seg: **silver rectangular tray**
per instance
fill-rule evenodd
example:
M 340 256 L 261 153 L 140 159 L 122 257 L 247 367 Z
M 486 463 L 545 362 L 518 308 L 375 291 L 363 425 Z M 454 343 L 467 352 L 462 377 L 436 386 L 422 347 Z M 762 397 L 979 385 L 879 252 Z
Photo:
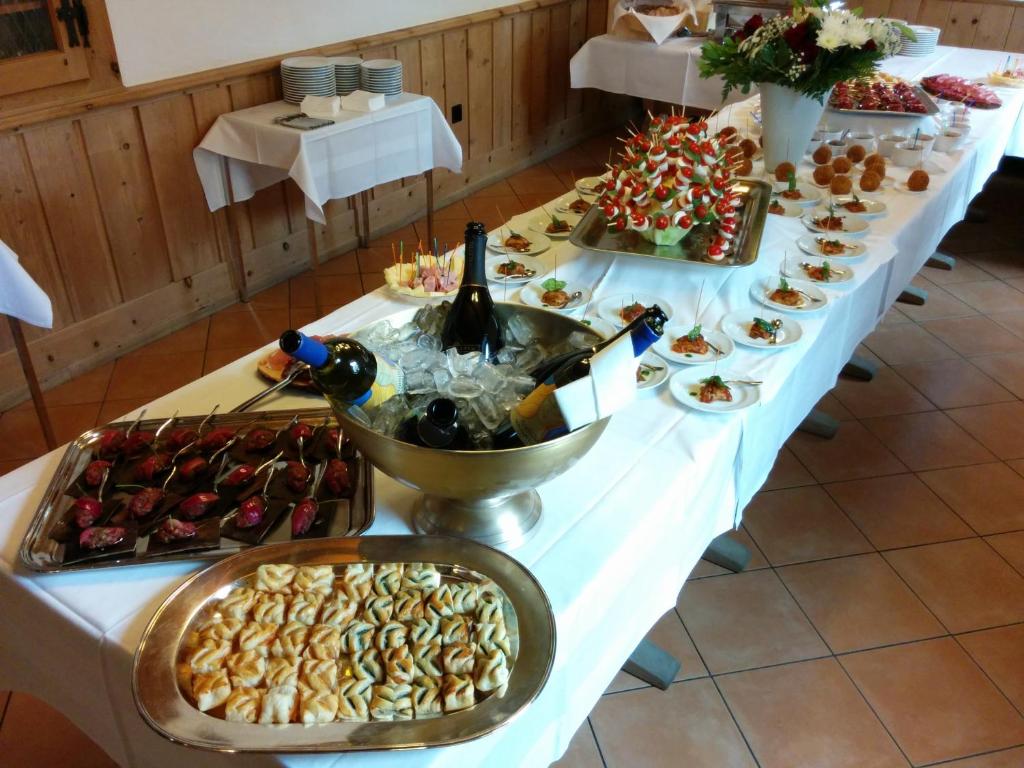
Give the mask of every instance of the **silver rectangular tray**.
M 918 118 L 934 115 L 940 111 L 938 106 L 929 93 L 919 86 L 914 86 L 914 92 L 925 107 L 925 113 L 892 112 L 888 111 L 876 110 L 841 109 L 828 105 L 829 110 L 838 114 L 856 115 L 870 117 Z
M 123 422 L 95 428 L 86 432 L 69 444 L 27 530 L 19 551 L 21 562 L 30 569 L 39 572 L 61 572 L 186 560 L 213 560 L 223 558 L 249 548 L 248 544 L 223 537 L 217 549 L 148 556 L 143 556 L 148 542 L 146 537 L 139 537 L 134 552 L 123 556 L 65 564 L 61 563 L 62 544 L 48 537 L 50 532 L 64 514 L 70 503 L 65 491 L 93 457 L 92 448 L 104 430 L 110 427 L 128 428 L 129 422 Z M 355 536 L 366 530 L 374 519 L 373 467 L 357 450 L 356 454 L 355 491 L 349 507 L 349 515 L 335 514 L 327 536 Z M 287 425 L 296 414 L 304 422 L 315 424 L 328 417 L 332 425 L 337 423 L 330 408 L 293 411 L 234 412 L 217 415 L 212 423 L 217 426 L 242 428 L 254 423 L 274 429 Z M 289 519 L 285 516 L 264 540 L 262 544 L 290 540 Z M 175 426 L 198 426 L 207 416 L 179 417 Z M 167 420 L 163 418 L 140 421 L 138 429 L 154 430 Z
M 751 179 L 738 179 L 735 188 L 744 202 L 740 212 L 740 220 L 733 248 L 722 261 L 712 262 L 705 257 L 707 243 L 713 232 L 709 225 L 698 225 L 676 246 L 657 246 L 633 231 L 615 232 L 608 229 L 604 215 L 597 205 L 592 205 L 578 225 L 573 230 L 569 238 L 571 243 L 586 250 L 617 255 L 621 254 L 713 268 L 730 268 L 748 266 L 756 261 L 772 190 L 767 182 Z
M 223 752 L 327 752 L 406 749 L 443 746 L 476 739 L 504 725 L 534 700 L 548 680 L 556 647 L 556 626 L 548 598 L 530 571 L 506 554 L 472 541 L 438 536 L 370 536 L 285 543 L 250 550 L 215 564 L 190 578 L 165 600 L 149 622 L 135 655 L 133 670 L 133 697 L 144 720 L 163 737 L 189 746 Z M 505 696 L 491 696 L 463 711 L 427 719 L 383 722 L 333 722 L 310 726 L 294 724 L 272 726 L 231 722 L 200 712 L 181 692 L 175 670 L 183 636 L 205 611 L 207 603 L 224 595 L 232 586 L 250 585 L 259 565 L 273 563 L 345 565 L 360 562 L 435 562 L 444 579 L 479 580 L 482 576 L 493 580 L 504 594 L 503 612 L 511 641 L 512 662 Z

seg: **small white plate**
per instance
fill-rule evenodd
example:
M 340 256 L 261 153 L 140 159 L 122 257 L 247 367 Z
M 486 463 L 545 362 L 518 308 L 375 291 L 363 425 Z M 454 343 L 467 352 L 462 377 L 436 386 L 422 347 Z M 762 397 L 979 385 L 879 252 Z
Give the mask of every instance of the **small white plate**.
M 828 215 L 828 210 L 824 208 L 817 208 L 803 214 L 802 220 L 806 227 L 813 231 L 831 235 L 841 234 L 858 235 L 868 231 L 869 225 L 867 221 L 854 214 L 844 213 L 837 210 L 835 216 L 843 218 L 843 230 L 827 230 L 814 223 L 814 219 Z
M 896 184 L 896 189 L 901 192 L 912 195 L 923 195 L 927 193 L 929 189 L 921 190 L 911 190 L 907 185 L 906 181 L 901 181 Z
M 851 281 L 854 276 L 854 270 L 848 265 L 840 265 L 828 258 L 814 259 L 809 262 L 794 258 L 786 260 L 784 271 L 788 277 L 809 281 L 816 284 L 827 285 L 841 284 Z M 808 263 L 814 266 L 821 266 L 824 261 L 830 261 L 832 278 L 826 281 L 813 279 L 802 267 L 802 263 Z
M 604 339 L 611 338 L 618 330 L 616 327 L 607 321 L 595 315 L 592 314 L 581 319 L 580 321 L 589 327 Z
M 570 192 L 557 199 L 553 203 L 554 209 L 556 213 L 574 215 L 579 217 L 583 215 L 586 211 L 581 212 L 573 210 L 570 206 L 575 202 L 581 201 L 588 206 L 595 204 L 589 200 L 585 200 L 575 192 Z
M 660 387 L 668 378 L 670 373 L 668 364 L 654 353 L 647 351 L 640 359 L 638 365 L 638 372 L 637 389 L 640 394 L 647 393 Z M 642 378 L 638 377 L 642 369 L 646 370 L 646 376 Z
M 547 270 L 547 264 L 539 257 L 521 257 L 511 256 L 507 258 L 503 256 L 499 257 L 491 256 L 486 259 L 485 268 L 487 279 L 493 282 L 512 285 L 525 284 L 545 274 Z M 533 273 L 523 276 L 507 276 L 498 272 L 498 266 L 513 261 L 520 264 Z
M 709 377 L 707 369 L 690 368 L 678 371 L 670 380 L 670 389 L 673 395 L 681 404 L 699 411 L 710 413 L 728 413 L 743 410 L 757 404 L 760 399 L 759 386 L 729 383 L 733 401 L 715 401 L 711 403 L 702 403 L 698 398 L 702 380 Z M 725 380 L 746 378 L 724 370 L 718 374 Z
M 854 202 L 854 196 L 850 195 L 838 196 L 832 199 L 838 209 L 842 208 L 844 213 L 851 213 L 866 218 L 878 217 L 886 213 L 887 207 L 884 202 L 863 197 L 858 194 L 857 199 L 865 208 L 863 212 L 849 211 L 845 208 L 845 204 Z
M 539 281 L 526 284 L 520 291 L 519 296 L 521 302 L 526 305 L 562 313 L 570 314 L 584 308 L 590 300 L 592 296 L 591 290 L 582 284 L 569 281 L 562 290 L 571 295 L 577 291 L 581 291 L 581 296 L 566 307 L 561 308 L 545 304 L 542 300 L 542 296 L 546 292 Z
M 573 229 L 579 222 L 582 217 L 570 215 L 562 215 L 557 217 L 569 224 L 569 229 L 563 232 L 551 233 L 546 231 L 547 226 L 551 223 L 551 217 L 541 215 L 530 220 L 529 228 L 531 232 L 544 235 L 552 239 L 567 239 L 571 234 Z
M 807 281 L 792 279 L 787 279 L 790 287 L 801 292 L 802 305 L 792 306 L 770 300 L 769 296 L 779 287 L 780 277 L 769 277 L 755 283 L 751 287 L 751 293 L 756 303 L 760 305 L 766 305 L 781 311 L 799 313 L 810 313 L 819 311 L 825 308 L 829 302 L 828 296 L 815 285 Z
M 782 316 L 770 311 L 766 311 L 761 307 L 753 307 L 747 310 L 739 310 L 731 313 L 722 319 L 720 324 L 722 331 L 736 343 L 749 347 L 773 351 L 786 348 L 799 342 L 802 337 L 802 327 L 796 319 Z M 777 332 L 776 343 L 772 343 L 766 339 L 750 337 L 749 330 L 755 317 L 771 322 L 777 319 L 782 321 L 782 325 Z
M 811 205 L 820 202 L 822 198 L 822 194 L 816 186 L 810 183 L 798 183 L 796 188 L 801 193 L 801 198 L 793 200 L 782 196 L 781 193 L 788 190 L 788 182 L 774 182 L 773 186 L 775 191 L 779 196 L 780 202 L 801 206 Z
M 780 216 L 791 218 L 799 218 L 804 210 L 798 205 L 782 199 L 780 199 L 773 195 L 772 204 L 773 206 L 776 202 L 781 205 L 785 212 L 782 214 L 775 213 L 770 206 L 768 209 L 769 215 Z
M 509 237 L 510 230 L 507 226 L 503 226 L 499 230 L 488 237 L 487 245 L 489 249 L 495 252 L 512 256 L 525 256 L 536 255 L 545 251 L 550 247 L 552 241 L 543 234 L 527 231 L 514 230 L 519 234 L 527 238 L 530 243 L 530 247 L 522 251 L 511 250 L 504 245 L 504 241 Z
M 635 303 L 641 303 L 645 308 L 657 304 L 670 320 L 673 313 L 671 305 L 660 297 L 644 293 L 623 293 L 608 296 L 600 300 L 597 305 L 597 311 L 598 315 L 618 328 L 625 326 L 627 322 L 623 320 L 620 313 L 622 309 Z
M 661 357 L 675 363 L 687 365 L 702 365 L 721 361 L 729 357 L 735 348 L 731 339 L 722 332 L 710 329 L 702 329 L 702 335 L 707 342 L 721 350 L 721 354 L 711 349 L 705 354 L 701 355 L 690 353 L 675 352 L 672 348 L 677 339 L 684 336 L 691 330 L 692 326 L 682 325 L 670 325 L 664 329 L 663 335 L 651 348 Z
M 605 181 L 604 177 L 594 176 L 596 177 L 587 177 L 576 180 L 575 185 L 576 190 L 583 196 L 596 197 L 601 194 L 601 190 L 597 189 L 597 185 L 601 184 Z
M 862 258 L 868 250 L 862 242 L 836 235 L 812 235 L 808 234 L 800 237 L 797 241 L 797 245 L 801 250 L 810 255 L 824 258 L 840 260 L 852 260 Z M 819 237 L 830 240 L 836 240 L 843 243 L 847 248 L 845 254 L 835 255 L 829 255 L 822 252 L 817 242 Z

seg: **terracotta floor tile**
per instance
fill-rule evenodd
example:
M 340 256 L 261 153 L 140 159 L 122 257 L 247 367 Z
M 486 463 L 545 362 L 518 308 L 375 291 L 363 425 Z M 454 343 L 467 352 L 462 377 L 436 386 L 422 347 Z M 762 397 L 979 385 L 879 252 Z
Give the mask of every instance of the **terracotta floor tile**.
M 681 665 L 674 680 L 678 681 L 706 676 L 707 671 L 674 608 L 668 612 L 660 619 L 646 636 L 647 639 L 672 655 Z M 647 683 L 621 670 L 606 690 L 606 694 L 645 687 Z
M 14 471 L 30 461 L 30 459 L 5 460 L 0 461 L 0 477 Z
M 434 236 L 437 240 L 439 249 L 445 250 L 445 243 L 449 248 L 453 248 L 464 240 L 466 224 L 472 219 L 467 215 L 460 219 L 434 220 Z M 405 247 L 414 249 L 421 241 L 426 248 L 429 242 L 427 222 L 425 216 L 414 223 L 418 240 L 412 243 L 405 242 Z
M 101 402 L 64 406 L 58 406 L 48 409 L 51 421 L 58 444 L 74 440 L 84 432 L 95 426 L 101 409 Z
M 323 276 L 316 278 L 320 294 L 323 313 L 327 314 L 361 296 L 363 292 L 363 287 L 359 278 L 354 275 L 337 275 L 335 276 Z M 280 335 L 282 329 L 278 328 L 274 338 Z
M 709 671 L 716 674 L 822 656 L 828 653 L 827 648 L 772 570 L 760 570 L 687 582 L 676 604 L 680 614 Z
M 879 322 L 879 326 L 904 324 L 913 321 L 895 305 L 892 305 Z
M 592 160 L 589 155 L 578 147 L 572 147 L 548 158 L 546 164 L 550 169 L 556 172 L 577 166 L 583 164 L 591 163 Z
M 189 383 L 200 376 L 202 372 L 204 352 L 199 351 L 137 356 L 133 355 L 120 358 L 116 364 L 107 394 L 108 399 L 123 399 L 137 397 L 146 397 L 153 399 Z M 234 313 L 220 317 L 225 318 L 248 318 L 247 313 Z
M 1020 768 L 1024 763 L 1024 746 L 1014 749 L 1004 750 L 942 764 L 942 768 Z
M 1024 741 L 1024 720 L 1012 707 L 951 637 L 868 651 L 840 657 L 840 661 L 894 738 L 913 763 L 920 764 L 970 755 L 983 751 L 1018 745 Z
M 820 411 L 834 418 L 839 421 L 850 421 L 856 418 L 843 403 L 839 401 L 832 392 L 826 392 L 814 406 L 814 410 Z
M 569 190 L 565 187 L 542 193 L 520 193 L 519 198 L 522 205 L 527 211 L 544 206 L 553 198 Z
M 556 174 L 545 167 L 541 170 L 535 170 L 536 166 L 508 177 L 507 181 L 512 188 L 516 195 L 546 195 L 550 199 L 564 192 L 566 187 Z
M 207 340 L 210 319 L 207 317 L 193 323 L 181 329 L 148 344 L 130 353 L 134 355 L 159 354 L 175 354 L 185 352 L 201 351 L 205 349 Z M 233 308 L 241 305 L 232 305 Z
M 826 492 L 820 486 L 811 486 L 758 493 L 743 512 L 744 524 L 771 564 L 775 566 L 871 551 L 872 547 Z
M 307 271 L 288 280 L 289 288 L 289 309 L 311 307 L 315 307 L 314 282 L 312 271 Z
M 607 768 L 633 768 L 640 765 L 646 768 L 677 768 L 685 762 L 686 768 L 754 768 L 755 764 L 736 726 L 714 684 L 709 678 L 673 684 L 667 691 L 650 688 L 602 697 L 590 716 Z
M 371 238 L 368 244 L 370 247 L 390 249 L 391 244 L 394 243 L 397 249 L 398 242 L 402 241 L 407 244 L 415 244 L 417 239 L 417 235 L 412 224 L 407 224 L 405 226 L 385 232 Z
M 960 643 L 988 675 L 996 685 L 1019 710 L 1024 711 L 1024 623 L 1011 626 L 992 629 L 958 636 L 957 639 Z
M 778 568 L 778 574 L 835 654 L 943 635 L 947 632 L 880 555 L 873 553 Z
M 846 768 L 908 766 L 898 748 L 835 659 L 822 659 L 728 675 L 718 679 L 720 690 L 762 768 L 793 768 L 797 766 L 813 766 L 817 768 Z
M 251 350 L 277 339 L 289 322 L 288 309 L 262 310 L 250 309 L 242 312 L 218 313 L 212 316 L 207 349 L 217 349 L 247 347 Z
M 79 375 L 45 392 L 44 397 L 47 406 L 72 405 L 80 403 L 101 402 L 105 397 L 107 389 L 115 364 L 111 362 Z
M 354 248 L 353 250 L 336 256 L 320 264 L 317 272 L 321 275 L 352 274 L 358 274 L 359 270 L 357 252 Z
M 288 286 L 287 281 L 283 281 L 250 296 L 249 302 L 238 302 L 226 308 L 223 312 L 242 311 L 249 309 L 260 311 L 280 309 L 286 309 L 289 304 Z
M 945 467 L 974 464 L 993 460 L 993 455 L 942 412 L 915 414 L 864 419 L 862 423 L 888 448 L 911 469 L 916 471 Z
M 1024 402 L 1014 402 L 955 409 L 948 411 L 949 416 L 1001 459 L 1024 458 Z
M 73 766 L 77 768 L 116 768 L 116 763 L 64 716 L 44 703 L 26 694 L 15 692 L 11 697 L 0 733 L 0 764 L 13 767 L 20 766 Z
M 1024 276 L 1024 266 L 1020 266 L 1019 251 L 1008 250 L 996 251 L 986 250 L 982 252 L 970 254 L 969 259 L 970 263 L 977 266 L 997 278 L 1002 279 L 1015 279 Z
M 1015 335 L 1020 338 L 1024 338 L 1024 311 L 1019 310 L 1010 312 L 991 312 L 988 315 L 992 320 Z M 1024 292 L 1020 295 L 1024 296 Z
M 459 221 L 464 227 L 466 222 L 470 219 L 469 213 L 464 203 L 464 200 L 458 200 L 434 211 L 434 215 L 435 221 Z
M 1019 574 L 1024 575 L 1024 531 L 1015 532 L 993 535 L 984 538 Z
M 956 357 L 956 353 L 944 343 L 917 324 L 901 324 L 875 330 L 864 340 L 864 344 L 882 360 L 889 365 L 949 358 Z
M 0 414 L 0 460 L 28 459 L 34 459 L 47 451 L 39 420 L 31 402 L 27 401 Z
M 487 197 L 508 196 L 516 194 L 506 179 L 502 179 L 478 190 L 474 191 L 470 197 Z
M 516 195 L 511 195 L 480 197 L 474 196 L 464 200 L 472 220 L 483 222 L 489 231 L 503 225 L 511 218 L 527 211 Z
M 965 318 L 931 320 L 920 325 L 957 352 L 965 356 L 970 357 L 982 355 L 1024 351 L 1024 341 L 989 318 L 981 315 Z
M 925 397 L 890 368 L 885 367 L 879 369 L 872 381 L 866 382 L 840 377 L 831 393 L 857 418 L 902 414 L 933 410 L 935 406 Z
M 809 470 L 819 482 L 827 482 L 872 477 L 905 472 L 906 468 L 886 447 L 859 422 L 844 422 L 835 436 L 830 440 L 799 432 L 793 434 L 786 444 Z
M 1017 277 L 1004 280 L 1007 284 L 1020 291 L 1024 292 L 1024 277 Z
M 769 563 L 747 531 L 742 527 L 737 530 L 730 530 L 725 535 L 741 544 L 750 551 L 751 557 L 744 571 L 751 571 L 770 567 Z M 693 579 L 728 574 L 730 571 L 701 558 L 688 578 Z
M 868 348 L 865 344 L 862 343 L 857 345 L 854 351 L 855 355 L 875 364 L 880 366 L 886 363 Z
M 815 480 L 808 470 L 803 466 L 792 452 L 784 446 L 780 451 L 762 490 L 767 491 L 815 484 Z
M 957 633 L 1024 621 L 1024 577 L 1018 574 L 981 539 L 970 539 L 889 551 L 882 553 L 925 604 L 951 632 Z
M 292 307 L 289 312 L 289 328 L 301 328 L 309 324 L 318 319 L 316 311 L 314 307 Z M 328 311 L 325 307 L 324 312 Z
M 970 466 L 921 473 L 920 477 L 962 518 L 981 535 L 1024 529 L 1024 479 L 1003 462 Z
M 388 247 L 376 247 L 360 248 L 357 253 L 359 268 L 360 273 L 368 273 L 381 272 L 394 263 L 394 256 L 389 245 Z
M 915 474 L 903 474 L 829 484 L 824 487 L 873 545 L 879 550 L 945 541 L 973 536 L 974 532 L 954 513 Z
M 986 313 L 1005 311 L 1024 310 L 1024 293 L 1000 280 L 993 280 L 989 279 L 973 282 L 964 282 L 948 286 L 947 290 L 952 294 L 977 310 Z
M 364 273 L 360 276 L 363 294 L 369 293 L 379 287 L 385 285 L 385 279 L 382 272 L 376 272 L 374 273 Z
M 948 270 L 925 266 L 920 273 L 937 285 L 943 286 L 951 284 L 991 279 L 991 275 L 980 268 L 959 258 L 953 270 Z
M 1019 352 L 999 355 L 985 356 L 972 358 L 971 362 L 1012 393 L 1019 398 L 1024 398 L 1024 353 Z
M 134 397 L 136 398 L 117 399 L 105 401 L 100 409 L 97 419 L 97 425 L 102 425 L 121 420 L 125 416 L 136 416 L 139 408 L 154 398 L 146 397 Z
M 254 351 L 250 348 L 242 347 L 211 350 L 207 350 L 204 362 L 204 375 L 216 370 L 245 356 Z
M 970 361 L 959 358 L 895 366 L 896 373 L 924 395 L 939 408 L 951 408 L 1014 400 L 1013 394 L 984 373 Z
M 917 322 L 947 318 L 956 318 L 977 315 L 977 311 L 942 287 L 929 283 L 925 289 L 929 294 L 924 305 L 900 304 L 900 310 L 910 319 Z
M 599 753 L 589 719 L 583 722 L 573 737 L 566 752 L 561 759 L 552 764 L 552 768 L 604 768 L 604 764 Z

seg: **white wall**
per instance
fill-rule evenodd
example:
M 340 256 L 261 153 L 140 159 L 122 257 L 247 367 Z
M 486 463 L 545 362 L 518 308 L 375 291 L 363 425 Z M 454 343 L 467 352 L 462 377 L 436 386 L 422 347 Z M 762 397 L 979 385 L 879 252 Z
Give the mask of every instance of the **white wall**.
M 123 83 L 130 86 L 371 35 L 509 4 L 508 0 L 340 0 L 106 0 Z

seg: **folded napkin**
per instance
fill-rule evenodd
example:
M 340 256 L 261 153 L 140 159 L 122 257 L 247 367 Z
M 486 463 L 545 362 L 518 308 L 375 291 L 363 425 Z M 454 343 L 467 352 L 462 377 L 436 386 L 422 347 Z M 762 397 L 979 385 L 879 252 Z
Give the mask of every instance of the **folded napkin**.
M 635 356 L 631 337 L 626 335 L 591 357 L 591 371 L 590 375 L 558 388 L 554 393 L 555 398 L 570 431 L 580 428 L 599 419 L 609 416 L 634 401 L 637 393 L 636 378 L 637 360 Z
M 35 282 L 18 262 L 18 257 L 4 242 L 0 240 L 0 313 L 18 318 L 33 325 L 45 328 L 52 328 L 52 307 L 49 297 Z
M 341 110 L 341 98 L 337 96 L 323 97 L 319 96 L 307 95 L 303 99 L 300 105 L 301 112 L 310 117 L 325 119 L 333 119 Z
M 644 4 L 678 7 L 679 13 L 669 16 L 653 16 L 635 12 L 633 0 L 620 0 L 613 10 L 611 28 L 613 32 L 628 36 L 641 35 L 645 34 L 657 44 L 660 45 L 684 25 L 688 17 L 698 23 L 699 16 L 693 0 L 674 0 L 670 3 L 663 0 L 650 0 Z
M 386 105 L 385 95 L 373 93 L 361 90 L 357 90 L 345 96 L 341 97 L 341 106 L 345 111 L 372 112 L 384 108 Z

